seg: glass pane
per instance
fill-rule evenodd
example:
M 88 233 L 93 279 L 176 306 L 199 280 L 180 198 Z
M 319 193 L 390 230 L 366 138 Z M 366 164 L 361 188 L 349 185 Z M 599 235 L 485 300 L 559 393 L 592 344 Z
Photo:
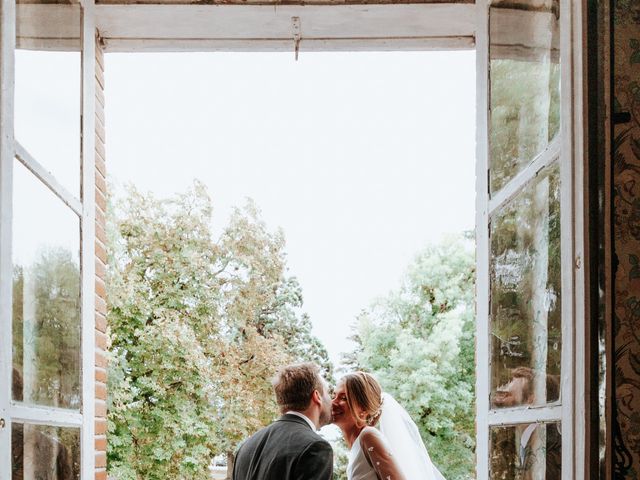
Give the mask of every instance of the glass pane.
M 535 423 L 512 426 L 491 428 L 490 461 L 490 478 L 504 480 L 520 479 L 525 480 L 559 480 L 561 476 L 561 434 L 560 423 Z
M 541 173 L 492 220 L 490 230 L 491 257 L 490 261 L 492 386 L 491 403 L 494 408 L 544 404 L 559 400 L 559 381 L 561 361 L 561 303 L 559 167 L 557 162 Z
M 16 423 L 12 423 L 12 480 L 75 480 L 80 478 L 80 430 L 76 428 L 65 428 Z
M 80 407 L 81 392 L 80 371 L 80 344 L 81 338 L 80 305 L 80 271 L 79 267 L 80 235 L 79 218 L 23 166 L 16 161 L 14 167 L 13 280 L 13 399 L 24 403 L 75 409 Z
M 490 11 L 490 120 L 489 124 L 490 160 L 490 189 L 492 194 L 498 191 L 524 167 L 546 148 L 559 131 L 560 117 L 559 12 L 558 1 L 525 1 L 518 2 L 493 2 Z
M 81 103 L 81 83 L 80 6 L 29 0 L 29 4 L 17 2 L 17 33 L 15 59 L 15 137 L 36 160 L 53 173 L 60 183 L 74 195 L 79 196 L 80 189 Z

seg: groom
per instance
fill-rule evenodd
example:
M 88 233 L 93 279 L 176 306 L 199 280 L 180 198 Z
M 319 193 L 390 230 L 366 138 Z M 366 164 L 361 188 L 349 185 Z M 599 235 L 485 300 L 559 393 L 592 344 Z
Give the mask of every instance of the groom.
M 312 363 L 303 363 L 284 367 L 277 375 L 273 383 L 277 402 L 283 415 L 275 422 L 259 431 L 243 443 L 238 450 L 233 470 L 233 480 L 331 480 L 333 469 L 333 453 L 330 444 L 316 433 L 319 428 L 331 422 L 331 400 L 327 383 L 321 376 L 319 367 Z

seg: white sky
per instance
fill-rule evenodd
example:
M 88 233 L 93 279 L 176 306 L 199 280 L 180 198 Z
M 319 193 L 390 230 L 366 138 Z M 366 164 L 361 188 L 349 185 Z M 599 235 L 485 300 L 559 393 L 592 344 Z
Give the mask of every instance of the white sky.
M 59 182 L 72 194 L 78 197 L 80 190 L 80 52 L 45 52 L 16 50 L 15 115 L 14 129 L 16 137 L 23 147 L 47 169 L 51 171 Z M 13 260 L 15 264 L 30 265 L 46 248 L 59 247 L 66 248 L 73 254 L 75 261 L 79 262 L 80 234 L 79 217 L 21 165 L 15 162 L 14 191 Z
M 297 63 L 292 53 L 110 54 L 106 56 L 107 169 L 113 182 L 133 182 L 140 188 L 164 196 L 187 189 L 197 177 L 208 186 L 214 202 L 214 230 L 221 231 L 232 208 L 249 196 L 257 202 L 269 227 L 282 227 L 286 236 L 290 273 L 299 278 L 304 291 L 305 309 L 311 316 L 315 332 L 326 345 L 334 362 L 350 347 L 346 338 L 356 314 L 375 298 L 398 286 L 402 273 L 416 252 L 428 242 L 437 240 L 444 233 L 474 228 L 475 68 L 475 52 L 350 53 L 302 53 Z

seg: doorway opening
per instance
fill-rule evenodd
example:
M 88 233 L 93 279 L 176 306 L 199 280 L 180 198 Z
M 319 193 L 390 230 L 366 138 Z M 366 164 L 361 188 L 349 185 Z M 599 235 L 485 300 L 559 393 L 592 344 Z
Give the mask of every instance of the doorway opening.
M 244 227 L 245 242 L 259 241 L 255 234 L 261 221 L 265 223 L 262 241 L 282 229 L 283 278 L 296 282 L 302 301 L 287 304 L 295 313 L 285 321 L 279 311 L 281 328 L 290 328 L 309 316 L 312 337 L 321 347 L 297 358 L 323 362 L 335 381 L 348 370 L 363 369 L 380 376 L 384 388 L 403 402 L 417 420 L 431 454 L 447 478 L 468 478 L 474 469 L 472 420 L 474 409 L 473 336 L 473 232 L 475 217 L 475 54 L 473 50 L 441 52 L 301 52 L 297 61 L 293 53 L 114 53 L 105 55 L 105 90 L 108 174 L 113 203 L 118 204 L 120 228 L 129 229 L 134 221 L 159 227 L 149 210 L 140 210 L 139 197 L 125 186 L 128 182 L 170 211 L 163 198 L 194 191 L 194 179 L 206 186 L 213 210 L 209 226 L 214 246 Z M 271 365 L 258 356 L 243 364 L 247 387 L 278 367 L 275 354 Z M 346 462 L 336 426 L 323 431 L 335 443 L 341 469 Z M 273 394 L 261 388 L 251 394 L 257 404 L 265 404 Z M 246 405 L 220 414 L 248 417 L 254 406 Z M 256 421 L 235 421 L 234 430 L 250 434 Z M 388 337 L 388 345 L 382 349 L 371 331 L 373 325 Z M 413 352 L 398 343 L 402 336 L 414 339 Z M 164 227 L 175 235 L 179 226 L 172 222 Z M 417 377 L 413 385 L 405 381 L 410 370 Z M 117 312 L 108 323 L 118 330 Z M 127 265 L 132 265 L 131 250 L 124 257 Z M 110 395 L 117 394 L 121 386 L 113 384 Z M 109 282 L 128 290 L 127 282 Z M 245 439 L 238 434 L 228 445 Z M 111 466 L 121 460 L 115 452 Z M 238 319 L 222 318 L 224 325 Z M 260 370 L 248 368 L 261 362 Z M 122 348 L 125 337 L 115 343 Z
M 435 204 L 416 195 L 432 189 L 402 188 L 402 178 L 421 179 L 425 172 L 402 164 L 411 155 L 412 139 L 390 134 L 406 118 L 381 116 L 370 107 L 409 90 L 406 74 L 401 87 L 369 92 L 367 100 L 355 110 L 370 114 L 356 123 L 348 110 L 353 98 L 390 71 L 364 77 L 334 110 L 304 101 L 305 91 L 290 105 L 271 93 L 282 83 L 290 90 L 313 83 L 299 80 L 314 52 L 393 51 L 475 48 L 477 123 L 475 201 L 477 349 L 476 467 L 479 477 L 512 475 L 521 470 L 570 478 L 581 469 L 582 377 L 574 372 L 586 352 L 576 349 L 585 336 L 580 319 L 584 304 L 581 136 L 573 110 L 580 112 L 580 78 L 572 52 L 580 44 L 574 6 L 553 2 L 545 6 L 499 2 L 489 4 L 323 5 L 235 5 L 23 4 L 2 0 L 2 76 L 0 162 L 0 233 L 1 303 L 3 332 L 0 368 L 6 385 L 1 400 L 0 454 L 8 466 L 15 438 L 24 452 L 36 445 L 23 440 L 39 435 L 67 443 L 74 473 L 106 475 L 107 411 L 116 412 L 112 402 L 131 406 L 142 388 L 144 405 L 180 398 L 163 394 L 184 384 L 202 391 L 246 377 L 246 368 L 303 353 L 329 357 L 302 305 L 326 305 L 326 297 L 343 299 L 348 286 L 394 276 L 383 269 L 396 249 L 388 247 L 394 236 L 407 239 L 412 231 L 397 222 L 407 205 Z M 161 108 L 204 78 L 213 86 L 232 68 L 181 79 L 180 86 L 156 93 L 149 111 L 160 105 L 159 125 L 122 170 L 131 174 L 153 145 L 160 156 L 169 153 L 176 172 L 166 183 L 180 183 L 180 167 L 196 159 L 189 169 L 210 167 L 223 156 L 243 155 L 209 176 L 232 194 L 218 196 L 198 182 L 168 202 L 131 192 L 112 198 L 120 212 L 107 230 L 105 95 L 105 53 L 169 51 L 289 52 L 290 73 L 274 83 L 265 68 L 232 84 L 218 98 L 236 100 L 248 91 L 274 102 L 258 115 L 234 105 L 211 133 L 205 127 L 217 110 L 195 123 L 188 112 L 175 122 Z M 409 271 L 389 295 L 355 313 L 360 336 L 347 365 L 359 367 L 378 360 L 365 345 L 364 333 L 376 348 L 407 353 L 423 327 L 434 327 L 414 307 L 459 318 L 460 310 L 429 285 L 408 260 Z M 24 74 L 24 50 L 44 56 L 71 53 L 75 80 L 61 85 L 55 96 L 68 87 L 76 97 L 63 105 L 75 119 L 68 131 L 71 149 L 58 152 L 73 158 L 54 165 L 55 148 L 34 149 L 23 127 L 38 129 L 37 123 L 21 122 L 23 88 L 61 72 L 50 69 L 43 76 Z M 174 351 L 185 358 L 151 371 L 177 374 L 171 381 L 126 385 L 134 352 L 149 320 L 158 328 L 145 332 L 157 354 Z M 313 258 L 337 270 L 359 255 L 364 258 L 355 277 L 327 274 L 315 283 L 334 288 L 308 295 L 310 280 L 295 258 Z M 244 417 L 235 399 L 258 397 L 240 388 L 212 402 L 203 396 L 201 406 L 215 406 L 225 418 L 259 419 L 266 407 Z M 354 139 L 355 132 L 376 133 L 375 143 L 361 136 L 356 149 L 300 138 L 337 124 L 332 137 Z M 37 255 L 44 250 L 22 240 L 55 241 L 65 237 L 72 255 Z M 376 209 L 354 248 L 342 241 L 371 205 Z M 26 114 L 57 124 L 55 101 L 38 103 Z M 306 256 L 295 253 L 296 231 L 322 239 Z M 114 273 L 123 296 L 110 299 L 111 331 L 107 332 L 107 274 Z M 195 444 L 209 429 L 197 424 L 195 439 L 164 428 L 168 448 L 173 440 Z M 413 354 L 394 363 L 406 368 L 398 392 L 415 371 Z M 178 131 L 187 138 L 208 137 L 205 150 L 174 140 Z M 43 316 L 51 307 L 69 317 L 69 336 L 58 335 L 62 324 L 56 315 Z M 396 131 L 424 139 L 420 118 Z M 223 212 L 240 203 L 232 195 L 258 197 L 230 217 Z M 305 128 L 315 110 L 332 119 L 314 130 Z M 242 168 L 248 151 L 251 158 L 275 157 L 275 173 L 266 161 Z M 247 317 L 252 311 L 259 321 L 249 330 L 228 320 Z M 354 73 L 325 80 L 341 93 Z M 266 184 L 266 193 L 242 192 L 228 185 L 253 185 Z M 162 177 L 159 160 L 144 169 L 143 179 Z M 255 134 L 234 137 L 229 125 L 243 129 L 252 124 L 260 126 Z M 139 424 L 144 429 L 178 419 L 161 415 Z M 454 111 L 446 110 L 431 131 L 456 120 Z M 326 337 L 342 338 L 349 321 L 342 320 Z M 214 358 L 238 367 L 207 372 Z M 164 450 L 142 454 L 143 461 L 167 459 Z M 393 159 L 386 162 L 350 163 L 382 154 Z M 107 399 L 107 379 L 125 386 Z M 204 105 L 215 87 L 203 88 L 203 98 L 184 102 Z M 380 320 L 400 330 L 381 338 Z M 176 365 L 196 365 L 187 381 Z M 131 108 L 148 92 L 143 88 L 128 100 Z M 429 252 L 414 262 L 430 271 Z M 130 417 L 121 440 L 133 442 Z M 194 328 L 188 321 L 198 314 L 209 320 Z M 394 375 L 377 368 L 382 380 L 391 386 Z M 121 375 L 107 375 L 108 355 Z M 186 457 L 184 468 L 195 469 L 201 460 Z M 64 259 L 67 270 L 42 268 Z M 37 141 L 52 141 L 50 132 L 35 133 Z M 227 148 L 212 160 L 206 156 L 222 144 Z M 416 104 L 419 94 L 391 105 Z M 456 259 L 454 254 L 442 254 L 438 265 Z M 416 414 L 429 420 L 433 410 L 426 407 Z M 317 316 L 340 320 L 337 313 L 310 313 Z M 522 396 L 507 402 L 515 384 Z M 343 219 L 336 234 L 326 225 Z M 40 291 L 44 271 L 53 276 Z M 136 470 L 135 458 L 119 465 Z M 192 314 L 174 323 L 176 311 Z M 189 412 L 176 402 L 168 411 Z M 23 251 L 26 246 L 37 254 L 29 260 Z M 438 436 L 435 426 L 427 425 L 427 435 Z M 286 220 L 271 203 L 296 220 Z M 402 340 L 395 351 L 388 339 Z M 212 342 L 218 351 L 201 351 Z M 272 112 L 284 112 L 289 124 Z M 144 131 L 145 120 L 132 127 Z M 211 450 L 193 449 L 205 457 Z M 109 272 L 108 244 L 113 255 Z M 235 424 L 216 423 L 222 430 Z M 177 267 L 191 267 L 184 276 Z M 148 91 L 159 82 L 149 79 Z M 176 275 L 161 275 L 171 267 Z

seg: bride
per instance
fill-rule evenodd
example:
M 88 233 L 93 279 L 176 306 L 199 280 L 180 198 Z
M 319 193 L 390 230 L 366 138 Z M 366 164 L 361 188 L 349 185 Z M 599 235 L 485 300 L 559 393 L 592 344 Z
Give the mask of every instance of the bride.
M 333 422 L 341 429 L 345 440 L 350 449 L 349 460 L 347 470 L 348 480 L 444 480 L 444 478 L 432 463 L 416 426 L 403 407 L 399 405 L 391 395 L 384 393 L 376 379 L 370 374 L 363 372 L 356 372 L 345 375 L 337 384 L 332 405 Z

